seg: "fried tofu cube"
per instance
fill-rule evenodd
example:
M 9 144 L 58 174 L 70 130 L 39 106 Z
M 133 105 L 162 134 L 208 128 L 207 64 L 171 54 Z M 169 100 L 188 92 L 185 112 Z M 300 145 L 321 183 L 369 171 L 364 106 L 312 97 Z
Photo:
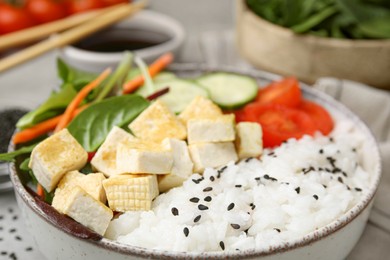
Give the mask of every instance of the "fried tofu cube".
M 252 157 L 257 157 L 261 155 L 263 150 L 262 134 L 262 130 L 261 126 L 257 123 L 249 122 L 241 122 L 236 125 L 236 139 L 235 144 L 239 159 L 247 158 Z
M 59 192 L 67 187 L 75 186 L 79 186 L 81 188 L 85 191 L 95 199 L 103 203 L 106 203 L 106 198 L 104 189 L 102 185 L 102 181 L 106 179 L 102 173 L 91 173 L 86 175 L 81 173 L 78 171 L 71 171 L 67 173 L 63 177 L 59 182 L 57 187 L 56 192 Z M 55 199 L 53 199 L 53 204 L 56 204 Z
M 193 171 L 193 163 L 190 157 L 187 145 L 185 141 L 180 140 L 171 138 L 168 138 L 163 141 L 163 146 L 167 149 L 171 150 L 173 158 L 173 163 L 172 168 L 170 173 L 165 175 L 158 175 L 158 181 L 159 191 L 164 192 L 174 187 L 178 187 L 179 186 L 192 175 Z
M 190 144 L 198 143 L 217 142 L 229 142 L 235 140 L 235 117 L 233 113 L 228 115 L 224 115 L 211 119 L 192 119 L 188 120 L 187 124 L 188 142 Z
M 189 149 L 190 155 L 194 164 L 194 172 L 201 173 L 205 170 L 205 168 L 211 167 L 213 168 L 225 165 L 231 161 L 235 162 L 238 160 L 237 156 L 233 142 L 222 142 L 218 143 L 198 143 L 189 145 Z
M 173 160 L 172 154 L 170 150 L 164 150 L 160 147 L 156 145 L 155 146 L 147 145 L 146 143 L 142 143 L 138 144 L 134 143 L 132 144 L 122 144 L 118 145 L 117 152 L 117 169 L 119 173 L 124 174 L 124 173 L 141 174 L 145 173 L 152 174 L 165 174 L 170 173 L 172 168 Z
M 137 117 L 129 126 L 133 134 L 137 137 L 143 140 L 147 140 L 153 142 L 159 143 L 166 138 L 170 138 L 185 139 L 187 135 L 186 128 L 182 123 L 169 109 L 162 101 L 158 100 L 152 104 Z
M 55 195 L 56 203 L 52 205 L 56 210 L 63 214 L 67 215 L 83 225 L 103 236 L 113 216 L 112 210 L 102 203 L 91 196 L 85 191 L 77 185 L 75 186 L 70 186 L 63 189 L 59 192 L 56 191 Z
M 180 114 L 178 117 L 185 125 L 187 124 L 188 120 L 193 119 L 198 119 L 213 118 L 218 117 L 223 115 L 222 110 L 208 98 L 201 96 L 196 96 L 191 102 Z
M 95 155 L 91 161 L 91 165 L 98 171 L 103 173 L 104 175 L 108 177 L 112 175 L 118 174 L 116 163 L 116 153 L 118 144 L 126 142 L 130 142 L 136 138 L 124 130 L 116 126 L 114 126 L 107 136 L 105 140 L 101 146 L 100 146 Z
M 72 135 L 71 135 L 67 129 L 64 129 L 59 132 L 49 137 L 38 144 L 33 150 L 30 159 L 29 167 L 32 169 L 39 183 L 49 192 L 53 190 L 64 175 L 69 171 L 81 169 L 87 162 L 88 154 Z
M 148 175 L 145 174 L 141 175 L 116 175 L 102 182 L 106 193 L 109 207 L 113 210 L 120 212 L 131 211 L 150 210 L 152 205 L 152 201 L 159 193 L 158 188 L 157 179 L 156 175 Z

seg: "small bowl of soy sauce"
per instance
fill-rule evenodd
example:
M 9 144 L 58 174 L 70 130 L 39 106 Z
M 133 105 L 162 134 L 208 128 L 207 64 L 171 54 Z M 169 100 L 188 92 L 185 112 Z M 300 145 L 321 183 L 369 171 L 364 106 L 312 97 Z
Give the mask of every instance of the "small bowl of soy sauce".
M 60 56 L 70 65 L 81 70 L 93 72 L 99 72 L 108 67 L 114 68 L 121 61 L 124 51 L 132 51 L 146 62 L 150 62 L 167 52 L 177 52 L 183 43 L 185 36 L 185 32 L 181 24 L 176 20 L 166 15 L 154 11 L 144 10 L 137 14 L 106 29 L 102 30 L 60 50 Z

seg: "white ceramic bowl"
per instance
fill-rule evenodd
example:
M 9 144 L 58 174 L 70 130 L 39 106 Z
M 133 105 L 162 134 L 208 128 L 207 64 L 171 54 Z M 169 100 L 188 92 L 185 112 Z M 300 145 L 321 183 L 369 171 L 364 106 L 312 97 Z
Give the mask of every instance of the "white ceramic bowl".
M 151 258 L 156 259 L 182 259 L 186 258 L 205 259 L 219 259 L 234 258 L 251 259 L 255 258 L 268 259 L 279 259 L 294 260 L 309 259 L 328 260 L 345 259 L 360 238 L 365 226 L 372 206 L 375 193 L 379 184 L 381 173 L 381 162 L 377 145 L 370 131 L 360 119 L 344 106 L 325 94 L 302 84 L 302 89 L 305 97 L 321 104 L 327 108 L 348 118 L 354 122 L 356 126 L 366 137 L 364 162 L 368 172 L 371 176 L 371 182 L 364 192 L 360 201 L 347 212 L 331 223 L 311 233 L 300 239 L 292 241 L 288 244 L 278 247 L 272 247 L 265 250 L 252 250 L 236 252 L 219 252 L 197 253 L 173 252 L 158 250 L 154 250 L 126 245 L 106 239 L 92 233 L 80 232 L 86 228 L 74 226 L 75 222 L 63 217 L 59 219 L 49 217 L 46 213 L 56 211 L 29 193 L 24 186 L 14 164 L 11 165 L 11 179 L 13 183 L 18 204 L 21 210 L 27 226 L 42 253 L 49 259 L 111 259 L 115 260 Z M 180 65 L 172 70 L 182 76 L 195 76 L 209 69 L 197 65 Z M 239 73 L 245 73 L 254 77 L 263 85 L 280 77 L 274 75 L 257 71 L 243 71 L 233 70 Z M 69 222 L 73 223 L 73 232 L 69 227 Z M 228 68 L 220 68 L 219 70 L 233 71 Z
M 110 30 L 114 29 L 127 29 L 131 30 L 130 33 L 135 30 L 143 32 L 153 33 L 166 36 L 167 40 L 159 44 L 134 51 L 135 54 L 147 62 L 151 62 L 161 55 L 167 52 L 177 52 L 181 46 L 185 38 L 185 32 L 181 24 L 176 20 L 166 15 L 154 11 L 144 10 L 131 17 L 119 23 L 114 25 L 104 32 L 103 37 L 107 36 Z M 108 67 L 115 67 L 121 60 L 123 56 L 123 52 L 113 52 L 109 53 L 90 51 L 70 45 L 59 50 L 60 57 L 64 59 L 66 62 L 74 67 L 87 71 L 94 72 L 100 72 Z

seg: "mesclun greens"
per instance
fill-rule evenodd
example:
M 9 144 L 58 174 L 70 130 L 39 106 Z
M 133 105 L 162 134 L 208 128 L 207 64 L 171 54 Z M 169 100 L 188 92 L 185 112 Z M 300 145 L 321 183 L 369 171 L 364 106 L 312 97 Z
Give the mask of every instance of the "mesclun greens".
M 67 127 L 69 131 L 76 139 L 88 152 L 95 151 L 102 143 L 111 129 L 115 126 L 124 127 L 143 111 L 149 104 L 147 100 L 138 95 L 125 95 L 123 96 L 119 96 L 108 98 L 97 103 L 93 104 L 81 112 Z
M 297 33 L 303 33 L 326 37 L 360 39 L 385 39 L 390 38 L 390 0 L 246 0 L 247 5 L 254 13 L 271 22 L 281 26 L 289 28 Z

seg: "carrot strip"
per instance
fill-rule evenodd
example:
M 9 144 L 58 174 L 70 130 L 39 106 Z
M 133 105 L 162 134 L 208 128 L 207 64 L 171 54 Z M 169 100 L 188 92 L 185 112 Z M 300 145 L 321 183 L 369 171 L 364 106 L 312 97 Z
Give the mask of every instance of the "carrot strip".
M 44 121 L 39 123 L 35 125 L 30 128 L 22 130 L 18 132 L 14 135 L 12 140 L 14 144 L 18 144 L 27 142 L 32 140 L 36 138 L 53 130 L 54 130 L 61 118 L 62 118 L 63 114 L 57 116 Z M 80 107 L 73 112 L 72 118 L 73 118 L 88 106 L 89 105 L 85 105 L 81 107 Z
M 88 94 L 95 88 L 111 73 L 111 69 L 109 68 L 104 71 L 94 80 L 85 86 L 76 96 L 70 103 L 67 107 L 63 115 L 59 121 L 54 131 L 55 132 L 57 132 L 61 130 L 67 126 L 72 119 L 72 117 L 73 113 Z
M 161 56 L 156 60 L 148 67 L 148 71 L 151 77 L 153 77 L 169 65 L 173 60 L 173 54 L 171 53 L 167 53 Z M 144 84 L 145 79 L 144 79 L 143 75 L 140 75 L 129 81 L 123 85 L 123 94 L 128 94 L 135 91 L 137 89 Z
M 38 183 L 37 186 L 37 194 L 42 198 L 44 198 L 44 190 L 41 184 Z

